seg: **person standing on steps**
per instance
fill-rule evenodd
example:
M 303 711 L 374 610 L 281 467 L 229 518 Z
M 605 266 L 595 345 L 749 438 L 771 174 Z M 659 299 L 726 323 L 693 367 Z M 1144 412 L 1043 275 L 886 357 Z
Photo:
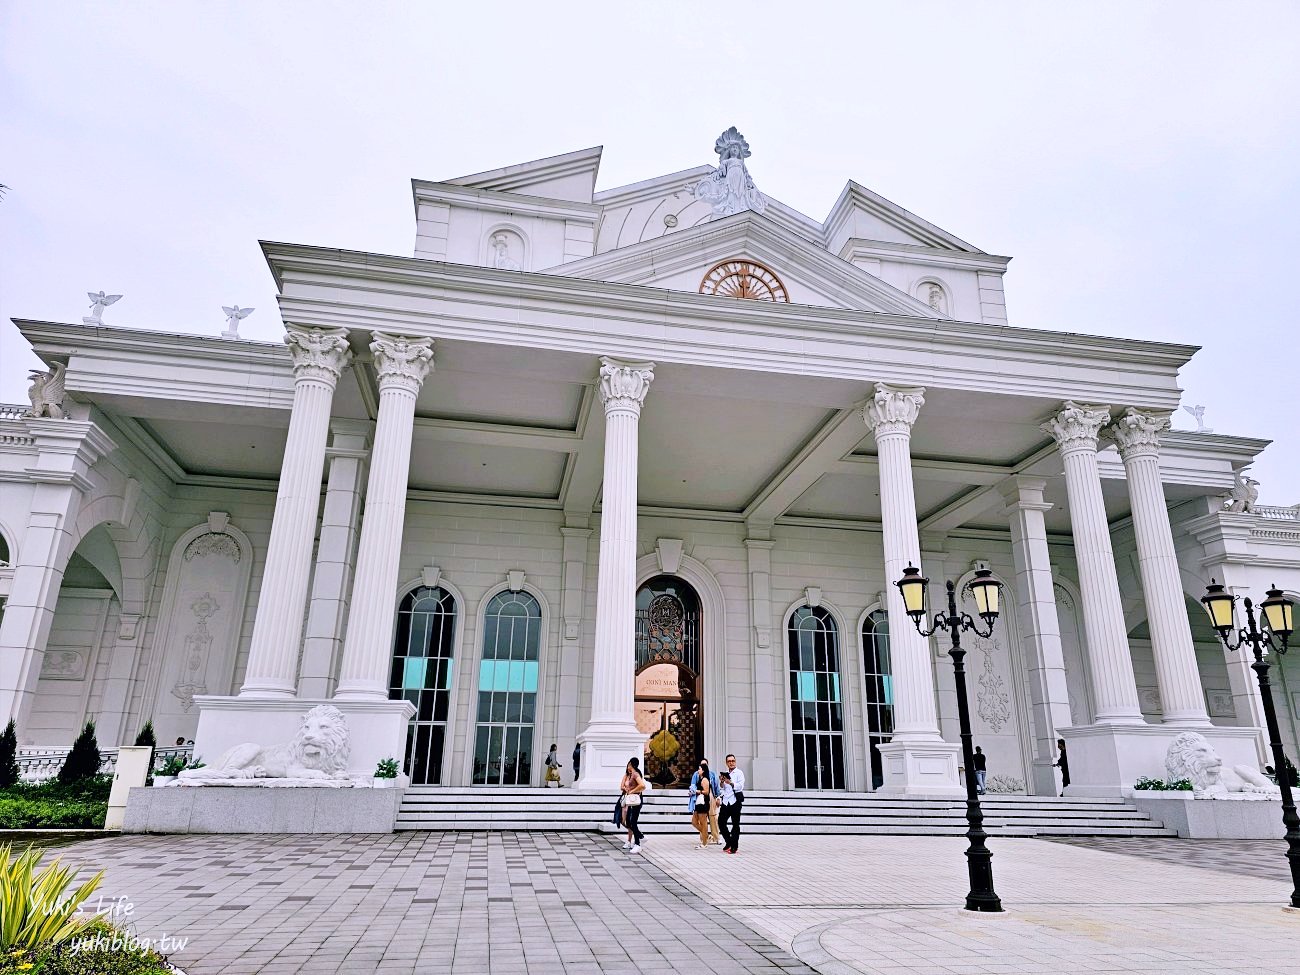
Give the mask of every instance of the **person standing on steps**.
M 1061 769 L 1062 783 L 1062 797 L 1064 794 L 1064 790 L 1070 786 L 1070 777 L 1066 744 L 1064 738 L 1058 738 L 1057 743 L 1059 756 L 1053 767 Z
M 725 761 L 735 798 L 734 806 L 731 816 L 732 831 L 730 840 L 727 844 L 729 852 L 733 854 L 737 852 L 741 829 L 741 818 L 743 810 L 746 780 L 743 771 L 739 768 L 734 754 L 727 754 Z
M 572 754 L 572 760 L 574 780 L 575 787 L 579 779 L 581 755 L 581 745 L 576 742 Z
M 638 826 L 638 821 L 642 806 L 642 795 L 647 785 L 640 771 L 638 758 L 632 757 L 627 764 L 624 777 L 621 783 L 623 820 L 627 830 L 627 839 L 623 848 L 632 853 L 640 853 L 641 844 L 644 837 Z
M 974 751 L 973 760 L 973 768 L 976 780 L 977 790 L 977 794 L 983 795 L 986 791 L 987 759 L 980 746 L 976 746 Z

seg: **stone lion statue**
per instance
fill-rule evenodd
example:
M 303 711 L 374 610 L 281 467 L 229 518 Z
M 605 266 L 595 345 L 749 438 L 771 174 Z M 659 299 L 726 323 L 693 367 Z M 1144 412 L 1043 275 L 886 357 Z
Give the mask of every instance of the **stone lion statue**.
M 1258 771 L 1242 764 L 1226 769 L 1222 759 L 1203 735 L 1195 732 L 1185 732 L 1178 735 L 1171 744 L 1166 754 L 1166 768 L 1170 781 L 1188 779 L 1192 783 L 1194 797 L 1224 796 L 1230 794 L 1252 795 L 1262 797 L 1280 797 L 1280 789 Z
M 318 705 L 305 714 L 293 739 L 286 744 L 265 746 L 254 743 L 243 743 L 228 749 L 213 766 L 183 771 L 178 776 L 179 784 L 201 785 L 229 783 L 240 780 L 258 779 L 277 780 L 327 780 L 331 784 L 350 785 L 347 774 L 350 749 L 349 732 L 345 715 L 333 705 Z

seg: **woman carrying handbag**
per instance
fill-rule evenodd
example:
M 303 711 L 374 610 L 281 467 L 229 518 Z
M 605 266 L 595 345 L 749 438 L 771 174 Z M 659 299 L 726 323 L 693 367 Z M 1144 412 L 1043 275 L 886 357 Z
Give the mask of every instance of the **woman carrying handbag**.
M 622 847 L 632 853 L 640 853 L 643 836 L 637 825 L 642 806 L 642 795 L 646 787 L 646 783 L 640 771 L 638 758 L 632 757 L 627 764 L 625 775 L 621 783 L 623 820 L 627 830 L 627 840 Z

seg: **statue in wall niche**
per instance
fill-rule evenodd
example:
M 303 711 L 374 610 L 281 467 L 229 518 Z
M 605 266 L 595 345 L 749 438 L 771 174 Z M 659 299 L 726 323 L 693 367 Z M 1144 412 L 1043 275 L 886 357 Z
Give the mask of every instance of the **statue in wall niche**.
M 183 786 L 347 787 L 354 784 L 347 774 L 350 749 L 350 734 L 346 718 L 340 710 L 331 705 L 318 705 L 305 714 L 293 739 L 282 745 L 265 746 L 254 743 L 239 744 L 229 749 L 211 766 L 180 772 L 177 784 Z
M 498 232 L 491 237 L 490 246 L 492 253 L 492 264 L 494 268 L 516 271 L 521 269 L 520 263 L 513 259 L 511 252 L 511 239 L 505 232 Z
M 1250 513 L 1254 511 L 1259 494 L 1259 482 L 1240 472 L 1236 472 L 1234 486 L 1228 494 L 1221 496 L 1225 504 L 1224 510 L 1231 512 Z
M 1226 769 L 1222 759 L 1204 736 L 1195 732 L 1185 732 L 1178 735 L 1169 746 L 1166 757 L 1166 769 L 1170 781 L 1186 779 L 1192 782 L 1194 798 L 1212 798 L 1257 799 L 1280 798 L 1280 789 L 1257 770 L 1243 764 Z
M 733 125 L 719 136 L 715 144 L 715 151 L 719 157 L 719 166 L 714 172 L 693 187 L 694 199 L 711 204 L 714 217 L 727 216 L 747 210 L 763 213 L 768 204 L 767 198 L 757 189 L 743 161 L 751 155 L 749 144 Z
M 934 310 L 942 314 L 946 314 L 946 310 L 944 306 L 944 292 L 938 285 L 930 284 L 927 290 L 927 304 Z
M 35 418 L 63 419 L 66 415 L 62 406 L 65 395 L 65 381 L 66 365 L 56 362 L 49 371 L 31 370 L 29 376 L 31 383 L 28 393 L 31 405 L 26 415 Z

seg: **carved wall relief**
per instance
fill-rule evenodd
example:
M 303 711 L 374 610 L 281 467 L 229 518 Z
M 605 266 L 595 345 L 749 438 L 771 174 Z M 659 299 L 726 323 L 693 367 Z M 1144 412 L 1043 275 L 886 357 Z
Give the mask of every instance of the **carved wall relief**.
M 998 673 L 995 660 L 1001 649 L 994 640 L 977 637 L 973 641 L 976 652 L 975 657 L 980 660 L 976 677 L 978 688 L 976 694 L 977 714 L 993 733 L 1000 734 L 1012 717 L 1011 702 L 1003 676 Z
M 525 269 L 526 265 L 525 243 L 521 235 L 513 230 L 499 228 L 488 235 L 486 243 L 486 265 L 493 268 L 517 271 Z
M 169 741 L 178 736 L 193 737 L 199 711 L 194 705 L 195 696 L 207 694 L 224 695 L 234 693 L 234 674 L 253 553 L 247 538 L 223 513 L 214 512 L 206 523 L 184 533 L 174 546 L 167 572 L 159 631 L 153 650 L 153 717 L 160 741 Z

